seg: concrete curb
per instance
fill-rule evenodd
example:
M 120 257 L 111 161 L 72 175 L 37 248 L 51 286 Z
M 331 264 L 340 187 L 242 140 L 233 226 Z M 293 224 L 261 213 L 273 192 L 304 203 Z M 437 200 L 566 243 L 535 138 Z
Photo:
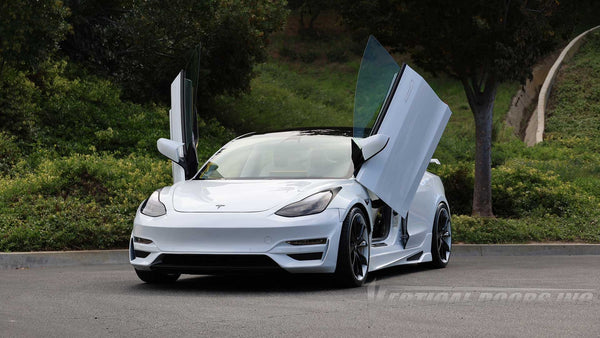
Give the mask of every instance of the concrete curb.
M 532 256 L 555 255 L 600 255 L 600 244 L 458 244 L 452 246 L 452 254 L 455 256 Z
M 119 264 L 128 264 L 128 250 L 123 249 L 119 250 L 68 251 L 0 253 L 0 270 L 21 269 L 48 267 L 62 267 Z M 452 254 L 457 257 L 474 256 L 530 256 L 553 255 L 600 255 L 600 244 L 457 244 L 452 247 Z
M 539 93 L 537 107 L 529 120 L 526 133 L 529 137 L 524 140 L 529 147 L 543 141 L 543 136 L 545 125 L 545 111 L 552 87 L 561 65 L 564 61 L 570 59 L 579 48 L 583 41 L 583 37 L 589 33 L 599 28 L 600 26 L 597 26 L 582 33 L 572 40 L 563 50 L 549 71 Z

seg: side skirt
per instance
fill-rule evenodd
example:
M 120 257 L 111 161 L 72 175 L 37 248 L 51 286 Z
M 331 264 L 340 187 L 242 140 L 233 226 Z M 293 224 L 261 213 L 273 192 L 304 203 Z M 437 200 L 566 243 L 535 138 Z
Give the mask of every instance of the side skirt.
M 371 247 L 371 254 L 369 267 L 369 271 L 374 271 L 394 266 L 427 262 L 432 261 L 431 250 L 431 242 L 432 236 L 429 232 L 420 245 L 409 249 L 404 250 L 402 244 L 398 242 L 394 245 L 388 246 Z

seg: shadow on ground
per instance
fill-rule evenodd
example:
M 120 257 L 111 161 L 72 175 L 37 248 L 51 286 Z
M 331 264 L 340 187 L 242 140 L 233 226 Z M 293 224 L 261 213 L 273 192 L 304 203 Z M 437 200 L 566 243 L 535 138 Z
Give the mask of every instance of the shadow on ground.
M 242 294 L 251 293 L 295 293 L 349 290 L 339 286 L 332 275 L 307 274 L 271 273 L 269 274 L 251 274 L 207 275 L 196 276 L 192 275 L 183 275 L 177 282 L 168 284 L 146 284 L 140 281 L 130 286 L 131 290 L 137 292 L 148 292 L 152 293 L 161 292 L 201 292 L 238 293 Z M 378 281 L 378 282 L 408 274 L 418 273 L 431 270 L 426 264 L 394 267 L 369 273 L 368 279 L 365 285 Z

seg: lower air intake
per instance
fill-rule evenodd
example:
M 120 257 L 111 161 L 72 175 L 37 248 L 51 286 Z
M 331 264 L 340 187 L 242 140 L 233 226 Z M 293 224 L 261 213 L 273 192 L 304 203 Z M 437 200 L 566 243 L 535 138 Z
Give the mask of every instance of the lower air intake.
M 292 254 L 288 254 L 288 256 L 294 259 L 299 261 L 314 260 L 320 260 L 322 257 L 322 252 L 315 252 L 313 253 L 306 253 Z
M 217 272 L 240 271 L 249 271 L 276 270 L 280 269 L 279 265 L 266 255 L 232 255 L 210 254 L 163 254 L 157 258 L 150 268 L 154 270 L 175 270 L 184 273 L 204 273 Z

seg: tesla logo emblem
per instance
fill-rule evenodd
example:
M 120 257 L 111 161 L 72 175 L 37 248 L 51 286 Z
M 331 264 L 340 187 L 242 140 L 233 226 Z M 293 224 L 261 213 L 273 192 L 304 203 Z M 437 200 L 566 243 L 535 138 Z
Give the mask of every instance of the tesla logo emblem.
M 219 208 L 226 206 L 223 204 L 218 204 L 216 205 L 217 209 L 221 209 Z

